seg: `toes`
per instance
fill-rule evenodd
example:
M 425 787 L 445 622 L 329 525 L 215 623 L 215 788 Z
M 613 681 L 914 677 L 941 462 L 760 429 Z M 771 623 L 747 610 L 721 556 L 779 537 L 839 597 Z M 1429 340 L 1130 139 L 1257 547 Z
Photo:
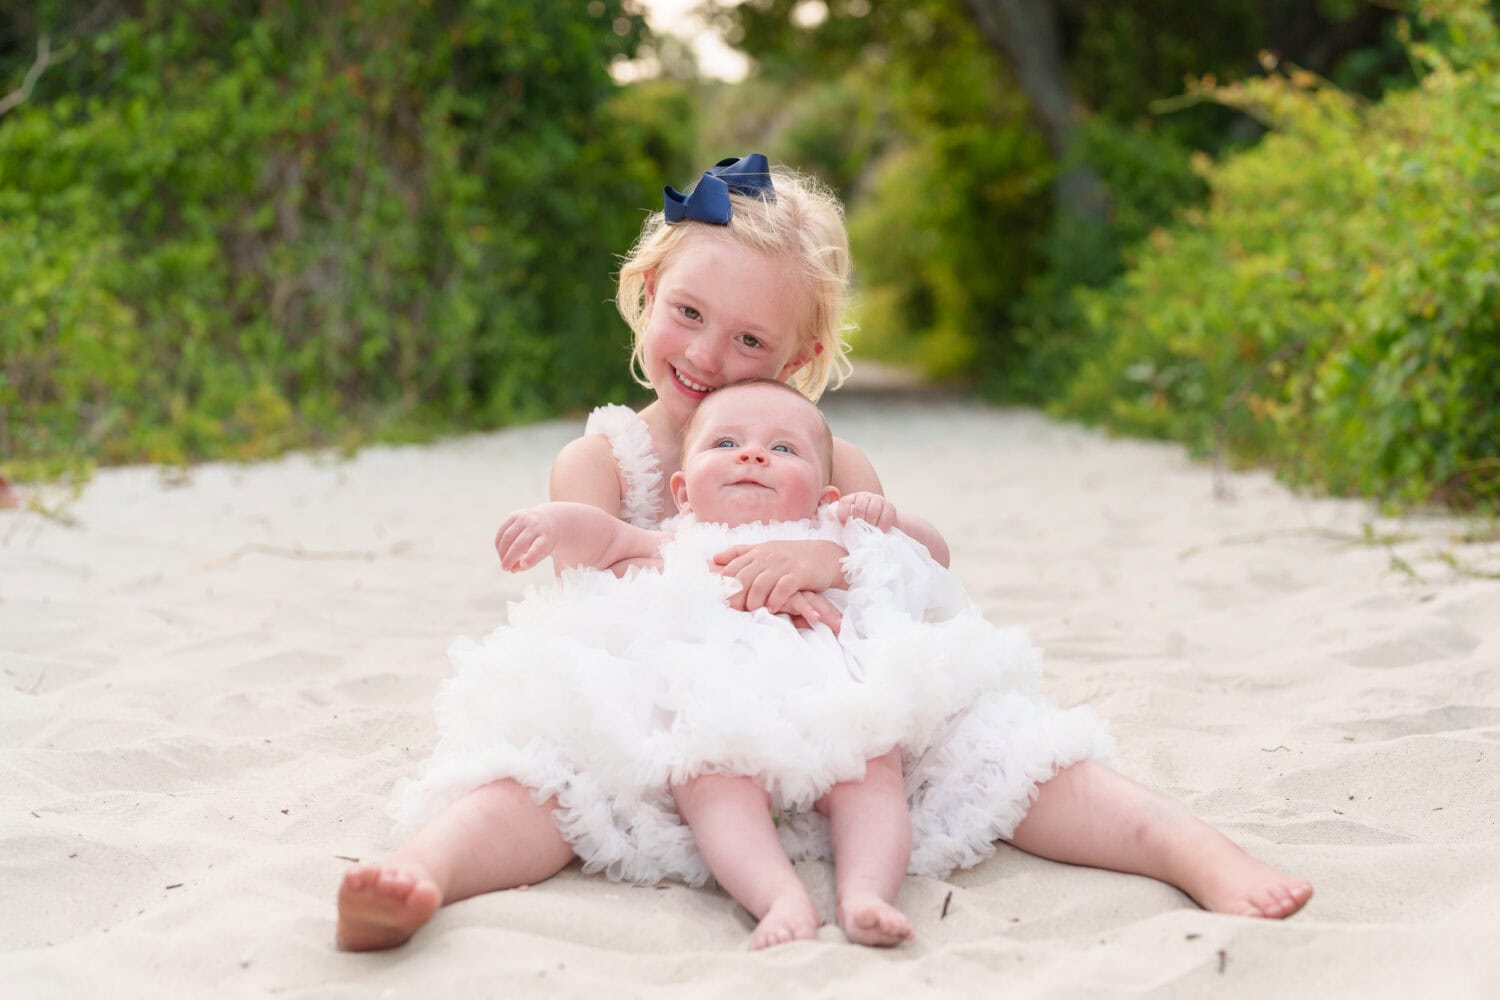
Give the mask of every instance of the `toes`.
M 764 931 L 757 931 L 752 938 L 752 946 L 754 950 L 761 950 L 785 943 L 791 940 L 790 936 L 781 928 L 777 928 Z
M 343 878 L 343 887 L 352 891 L 361 891 L 369 887 L 378 878 L 379 870 L 376 866 L 367 864 L 353 866 L 345 872 Z
M 377 886 L 378 890 L 383 894 L 396 899 L 405 899 L 415 887 L 415 881 L 407 872 L 396 870 L 388 870 L 381 873 Z
M 1256 916 L 1271 919 L 1281 919 L 1289 916 L 1301 909 L 1312 896 L 1312 886 L 1304 880 L 1289 884 L 1272 884 L 1248 895 L 1246 901 L 1248 905 L 1245 915 Z
M 914 929 L 904 914 L 892 907 L 883 905 L 854 909 L 850 914 L 850 919 L 845 929 L 848 936 L 857 943 L 874 946 L 890 947 L 914 937 Z

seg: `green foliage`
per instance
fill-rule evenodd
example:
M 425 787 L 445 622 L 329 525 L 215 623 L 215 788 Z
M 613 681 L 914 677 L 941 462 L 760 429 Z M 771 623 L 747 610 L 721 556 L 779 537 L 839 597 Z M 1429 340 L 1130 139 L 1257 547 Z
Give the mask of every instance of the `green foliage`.
M 1275 130 L 1257 148 L 1200 167 L 1212 191 L 1209 206 L 1150 238 L 1132 269 L 1110 289 L 1081 295 L 1085 338 L 1100 347 L 1061 402 L 1060 411 L 1105 422 L 1117 429 L 1185 440 L 1201 451 L 1222 447 L 1244 460 L 1269 460 L 1293 479 L 1333 491 L 1377 496 L 1399 505 L 1436 501 L 1489 506 L 1500 500 L 1500 170 L 1500 92 L 1494 22 L 1479 3 L 1445 0 L 1451 20 L 1429 32 L 1414 52 L 1431 65 L 1421 87 L 1367 106 L 1302 69 L 1207 91 L 1216 99 L 1255 115 Z
M 527 419 L 632 393 L 624 362 L 629 335 L 612 310 L 612 274 L 661 181 L 685 159 L 684 105 L 667 94 L 625 93 L 606 74 L 611 59 L 633 53 L 643 27 L 619 0 L 576 5 L 506 0 L 437 4 L 371 0 L 305 5 L 149 0 L 105 26 L 90 25 L 94 4 L 48 2 L 37 8 L 35 30 L 50 36 L 64 57 L 40 77 L 30 98 L 0 119 L 0 458 L 13 466 L 70 456 L 77 461 L 181 461 L 210 456 L 261 456 L 292 446 Z M 35 54 L 11 38 L 0 64 L 15 87 Z
M 1188 0 L 1151 0 L 1129 4 L 1055 4 L 1069 84 L 1084 110 L 1082 127 L 1066 164 L 1057 164 L 1036 137 L 1034 116 L 1005 61 L 979 36 L 971 4 L 962 0 L 918 0 L 900 4 L 829 0 L 822 21 L 810 25 L 798 0 L 757 0 L 719 8 L 719 17 L 739 46 L 759 61 L 760 74 L 744 87 L 716 95 L 708 119 L 737 137 L 713 150 L 762 144 L 775 156 L 813 170 L 835 185 L 847 198 L 859 289 L 859 351 L 919 364 L 933 376 L 971 378 L 996 398 L 1037 402 L 1056 394 L 1096 344 L 1083 323 L 1074 291 L 1112 281 L 1141 237 L 1202 197 L 1204 186 L 1189 168 L 1189 150 L 1245 145 L 1263 130 L 1246 116 L 1209 102 L 1183 103 L 1169 113 L 1152 114 L 1153 102 L 1179 93 L 1185 75 L 1214 73 L 1228 80 L 1253 70 L 1259 47 L 1284 48 L 1318 66 L 1371 86 L 1401 60 L 1399 48 L 1384 38 L 1391 12 L 1341 0 L 1236 0 L 1208 7 Z M 1054 212 L 1052 184 L 1063 168 L 1081 162 L 1099 176 L 1109 204 L 1104 219 Z M 1351 55 L 1368 55 L 1358 72 L 1348 71 Z
M 1026 108 L 962 11 L 946 0 L 874 6 L 863 16 L 846 15 L 852 5 L 835 5 L 834 16 L 815 33 L 791 26 L 787 20 L 793 4 L 777 1 L 735 10 L 748 35 L 747 46 L 767 60 L 766 73 L 747 94 L 719 94 L 715 104 L 739 111 L 708 116 L 759 132 L 772 156 L 820 175 L 842 193 L 849 208 L 850 240 L 856 268 L 856 347 L 863 354 L 915 363 L 937 378 L 969 377 L 986 354 L 1007 349 L 1010 340 L 992 335 L 1036 263 L 1038 234 L 1045 228 L 1053 168 Z M 795 66 L 816 51 L 827 74 L 808 80 Z M 866 45 L 873 33 L 883 42 Z
M 994 333 L 990 322 L 1019 294 L 1035 249 L 1027 234 L 1037 230 L 1050 176 L 1040 138 L 1014 122 L 1007 127 L 966 126 L 931 131 L 923 139 L 885 158 L 851 225 L 851 240 L 862 286 L 860 311 L 861 345 L 884 345 L 887 354 L 904 350 L 934 378 L 968 377 L 978 365 L 994 363 L 984 355 L 1004 350 L 1008 342 Z
M 1108 283 L 1131 261 L 1133 251 L 1156 227 L 1168 223 L 1178 211 L 1200 203 L 1207 189 L 1192 168 L 1188 151 L 1172 138 L 1144 124 L 1127 128 L 1102 115 L 1084 122 L 1073 154 L 1095 167 L 1109 199 L 1109 216 L 1104 227 L 1081 227 L 1065 216 L 1054 215 L 1039 245 L 1043 261 L 1006 314 L 1011 349 L 984 366 L 982 389 L 990 396 L 1014 402 L 1041 403 L 1053 397 L 1073 376 L 1083 360 L 1101 348 L 1101 336 L 1085 323 L 1080 304 L 1090 288 Z

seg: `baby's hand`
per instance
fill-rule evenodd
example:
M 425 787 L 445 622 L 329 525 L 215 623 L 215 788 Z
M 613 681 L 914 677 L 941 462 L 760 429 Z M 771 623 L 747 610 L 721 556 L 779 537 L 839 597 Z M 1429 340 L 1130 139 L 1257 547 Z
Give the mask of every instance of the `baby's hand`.
M 883 496 L 870 492 L 854 492 L 840 498 L 836 510 L 840 523 L 846 523 L 852 518 L 857 518 L 883 531 L 895 526 L 897 522 L 897 511 L 893 504 Z
M 519 572 L 533 567 L 551 554 L 557 543 L 556 531 L 551 518 L 538 508 L 530 508 L 510 514 L 502 523 L 495 537 L 495 547 L 503 569 L 510 572 Z

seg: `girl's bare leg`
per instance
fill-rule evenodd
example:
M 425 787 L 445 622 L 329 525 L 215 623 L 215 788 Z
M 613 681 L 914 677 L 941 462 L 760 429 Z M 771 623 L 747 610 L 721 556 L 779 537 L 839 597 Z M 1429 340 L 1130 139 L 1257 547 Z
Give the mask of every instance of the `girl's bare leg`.
M 344 950 L 370 950 L 399 946 L 432 917 L 439 906 L 479 894 L 542 881 L 561 870 L 573 857 L 572 847 L 563 839 L 552 816 L 555 800 L 537 806 L 527 789 L 508 778 L 482 786 L 451 805 L 382 863 L 356 864 L 345 873 L 338 895 L 337 944 Z
M 812 939 L 820 923 L 817 908 L 783 850 L 775 832 L 767 793 L 747 777 L 713 774 L 699 776 L 672 789 L 679 813 L 692 830 L 699 850 L 719 884 L 759 921 L 752 938 L 752 948 L 761 949 L 795 940 Z
M 1179 888 L 1207 910 L 1221 913 L 1284 919 L 1302 908 L 1314 893 L 1309 882 L 1261 863 L 1184 807 L 1100 764 L 1088 761 L 1066 768 L 1038 788 L 1037 798 L 1010 841 L 1018 848 L 1054 860 L 1149 876 Z
M 893 904 L 911 857 L 911 829 L 899 749 L 867 762 L 865 779 L 834 785 L 817 806 L 828 815 L 835 870 L 837 920 L 850 940 L 860 944 L 890 947 L 912 938 L 914 932 L 910 921 Z

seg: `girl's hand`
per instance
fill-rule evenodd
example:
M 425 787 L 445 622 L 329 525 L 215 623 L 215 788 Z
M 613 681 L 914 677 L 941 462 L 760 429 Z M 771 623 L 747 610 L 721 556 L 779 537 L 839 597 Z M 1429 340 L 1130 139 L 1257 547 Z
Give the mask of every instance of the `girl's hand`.
M 801 591 L 791 597 L 776 613 L 784 613 L 789 615 L 793 624 L 800 629 L 810 629 L 816 624 L 820 622 L 826 625 L 836 634 L 840 631 L 842 622 L 840 610 L 826 597 L 820 593 L 809 591 Z
M 898 518 L 896 509 L 892 503 L 880 494 L 869 492 L 854 492 L 842 497 L 837 504 L 836 513 L 841 523 L 846 523 L 852 518 L 857 518 L 883 531 L 896 526 Z
M 551 554 L 557 543 L 557 535 L 552 518 L 538 508 L 530 508 L 510 514 L 502 523 L 495 537 L 495 547 L 503 569 L 509 572 L 519 572 L 533 567 Z
M 777 614 L 799 591 L 817 592 L 845 585 L 841 563 L 847 552 L 836 543 L 820 540 L 788 540 L 736 546 L 719 553 L 713 558 L 713 565 L 722 575 L 736 579 L 742 584 L 740 590 L 729 598 L 729 606 L 737 610 L 751 611 L 764 607 Z

